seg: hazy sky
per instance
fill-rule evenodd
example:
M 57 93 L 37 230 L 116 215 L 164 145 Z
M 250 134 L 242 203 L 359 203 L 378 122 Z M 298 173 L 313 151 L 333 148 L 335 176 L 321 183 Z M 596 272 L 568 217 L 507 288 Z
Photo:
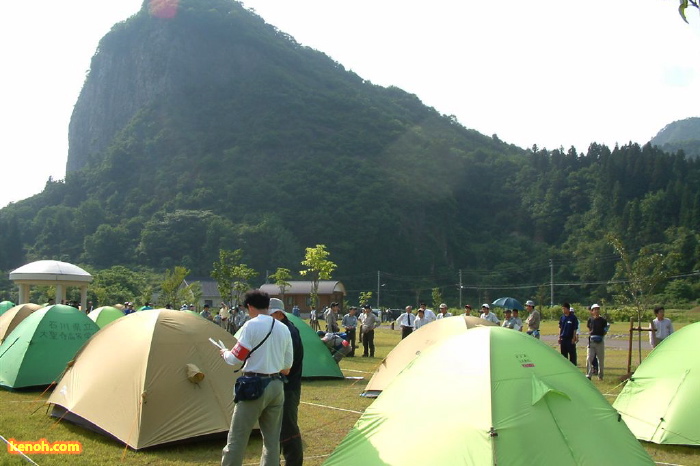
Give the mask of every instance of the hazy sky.
M 633 2 L 590 0 L 583 2 L 505 0 L 501 2 L 450 0 L 419 2 L 411 0 L 247 0 L 242 3 L 300 43 L 323 52 L 363 78 L 381 86 L 394 85 L 418 96 L 424 103 L 447 115 L 454 114 L 463 125 L 522 147 L 570 148 L 584 152 L 592 141 L 612 146 L 632 141 L 644 144 L 668 123 L 700 114 L 700 23 L 697 10 L 690 9 L 691 26 L 683 23 L 677 11 L 678 0 L 640 0 Z M 37 0 L 5 2 L 0 17 L 0 46 L 3 62 L 0 84 L 1 138 L 3 183 L 0 192 L 0 207 L 41 192 L 48 178 L 61 179 L 65 176 L 69 119 L 99 40 L 113 25 L 139 11 L 142 0 Z

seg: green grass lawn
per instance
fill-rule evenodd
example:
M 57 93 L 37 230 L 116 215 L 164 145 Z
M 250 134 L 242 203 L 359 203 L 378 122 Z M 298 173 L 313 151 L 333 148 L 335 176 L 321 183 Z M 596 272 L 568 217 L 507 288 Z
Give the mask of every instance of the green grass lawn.
M 0 390 L 0 435 L 22 441 L 35 441 L 44 438 L 50 441 L 80 441 L 84 452 L 79 455 L 29 455 L 39 465 L 68 464 L 110 465 L 119 463 L 133 465 L 214 465 L 220 463 L 220 453 L 225 441 L 225 437 L 175 445 L 157 447 L 137 452 L 125 448 L 119 443 L 66 422 L 59 422 L 47 415 L 47 408 L 44 402 L 49 395 L 36 392 L 12 392 Z M 376 358 L 345 358 L 340 364 L 346 377 L 364 377 L 364 380 L 325 380 L 304 382 L 299 417 L 305 448 L 305 465 L 320 465 L 349 431 L 364 410 L 373 400 L 359 396 L 381 361 L 400 340 L 400 332 L 390 330 L 389 326 L 383 326 L 377 331 L 375 340 L 377 344 Z M 595 385 L 611 404 L 622 388 L 619 380 L 626 372 L 628 350 L 606 349 L 606 377 L 604 381 L 592 380 Z M 700 449 L 689 447 L 664 446 L 642 443 L 656 462 L 680 465 L 700 465 Z M 248 447 L 245 464 L 258 464 L 261 450 L 261 437 L 254 432 Z M 16 455 L 10 455 L 3 445 L 0 454 L 0 465 L 28 464 Z M 611 334 L 626 335 L 629 330 L 629 323 L 616 323 L 611 330 Z M 557 322 L 545 322 L 542 329 L 544 335 L 556 335 Z M 579 368 L 583 373 L 585 364 L 585 349 L 579 355 Z M 636 350 L 633 356 L 633 368 L 638 365 Z M 548 342 L 553 346 L 557 342 Z

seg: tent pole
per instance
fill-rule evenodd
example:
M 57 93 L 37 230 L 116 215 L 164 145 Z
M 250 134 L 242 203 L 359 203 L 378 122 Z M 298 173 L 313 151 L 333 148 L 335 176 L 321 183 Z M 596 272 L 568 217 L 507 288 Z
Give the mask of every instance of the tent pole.
M 629 341 L 628 354 L 627 375 L 628 379 L 631 374 L 631 368 L 632 350 L 633 330 L 633 326 L 634 318 L 632 317 L 631 316 L 630 320 Z

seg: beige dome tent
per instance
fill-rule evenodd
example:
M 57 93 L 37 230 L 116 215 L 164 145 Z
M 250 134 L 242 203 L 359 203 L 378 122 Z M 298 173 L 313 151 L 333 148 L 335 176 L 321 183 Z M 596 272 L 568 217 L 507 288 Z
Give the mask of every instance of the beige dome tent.
M 362 395 L 368 397 L 377 397 L 386 387 L 420 352 L 445 339 L 474 327 L 489 326 L 495 326 L 493 323 L 477 317 L 460 315 L 437 320 L 420 328 L 401 341 L 385 358 L 367 385 Z
M 51 414 L 115 437 L 135 449 L 211 434 L 228 431 L 233 408 L 233 387 L 237 374 L 221 358 L 218 350 L 208 339 L 220 340 L 228 347 L 235 346 L 235 338 L 223 329 L 200 317 L 173 310 L 153 309 L 128 315 L 113 322 L 98 332 L 77 354 L 73 365 L 65 373 L 47 402 L 55 406 Z
M 0 344 L 7 338 L 17 325 L 23 321 L 28 316 L 42 307 L 40 305 L 32 303 L 27 303 L 15 306 L 9 309 L 0 316 Z

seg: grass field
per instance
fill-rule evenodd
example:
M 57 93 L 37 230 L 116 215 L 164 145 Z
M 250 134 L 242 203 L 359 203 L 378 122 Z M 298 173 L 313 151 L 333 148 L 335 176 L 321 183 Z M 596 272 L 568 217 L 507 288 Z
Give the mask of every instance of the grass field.
M 126 449 L 119 443 L 66 422 L 59 422 L 48 416 L 45 401 L 49 394 L 0 391 L 0 435 L 22 441 L 36 441 L 44 438 L 48 441 L 79 441 L 84 451 L 79 455 L 30 455 L 33 461 L 41 465 L 67 464 L 106 465 L 118 464 L 141 465 L 214 465 L 220 463 L 220 453 L 225 441 L 225 437 L 174 445 L 157 447 L 137 452 Z M 345 436 L 363 411 L 373 400 L 359 396 L 371 376 L 382 360 L 400 340 L 400 331 L 392 331 L 387 325 L 378 329 L 375 340 L 377 344 L 376 358 L 345 358 L 340 364 L 346 377 L 363 377 L 363 380 L 328 380 L 304 382 L 299 417 L 305 445 L 305 464 L 312 466 L 321 464 Z M 606 349 L 606 377 L 604 381 L 592 381 L 611 404 L 622 388 L 619 380 L 627 371 L 627 349 Z M 680 465 L 700 465 L 700 449 L 689 447 L 663 446 L 643 443 L 644 447 L 657 463 Z M 245 464 L 258 464 L 261 447 L 260 435 L 254 432 L 248 447 Z M 0 465 L 29 464 L 16 455 L 10 455 L 3 446 L 0 450 Z M 617 323 L 612 328 L 610 334 L 627 335 L 630 323 Z M 544 322 L 543 335 L 557 334 L 556 322 Z M 583 372 L 585 364 L 585 348 L 579 353 L 579 369 Z M 633 368 L 638 365 L 636 350 L 633 356 Z M 419 434 L 407 431 L 408 439 Z

